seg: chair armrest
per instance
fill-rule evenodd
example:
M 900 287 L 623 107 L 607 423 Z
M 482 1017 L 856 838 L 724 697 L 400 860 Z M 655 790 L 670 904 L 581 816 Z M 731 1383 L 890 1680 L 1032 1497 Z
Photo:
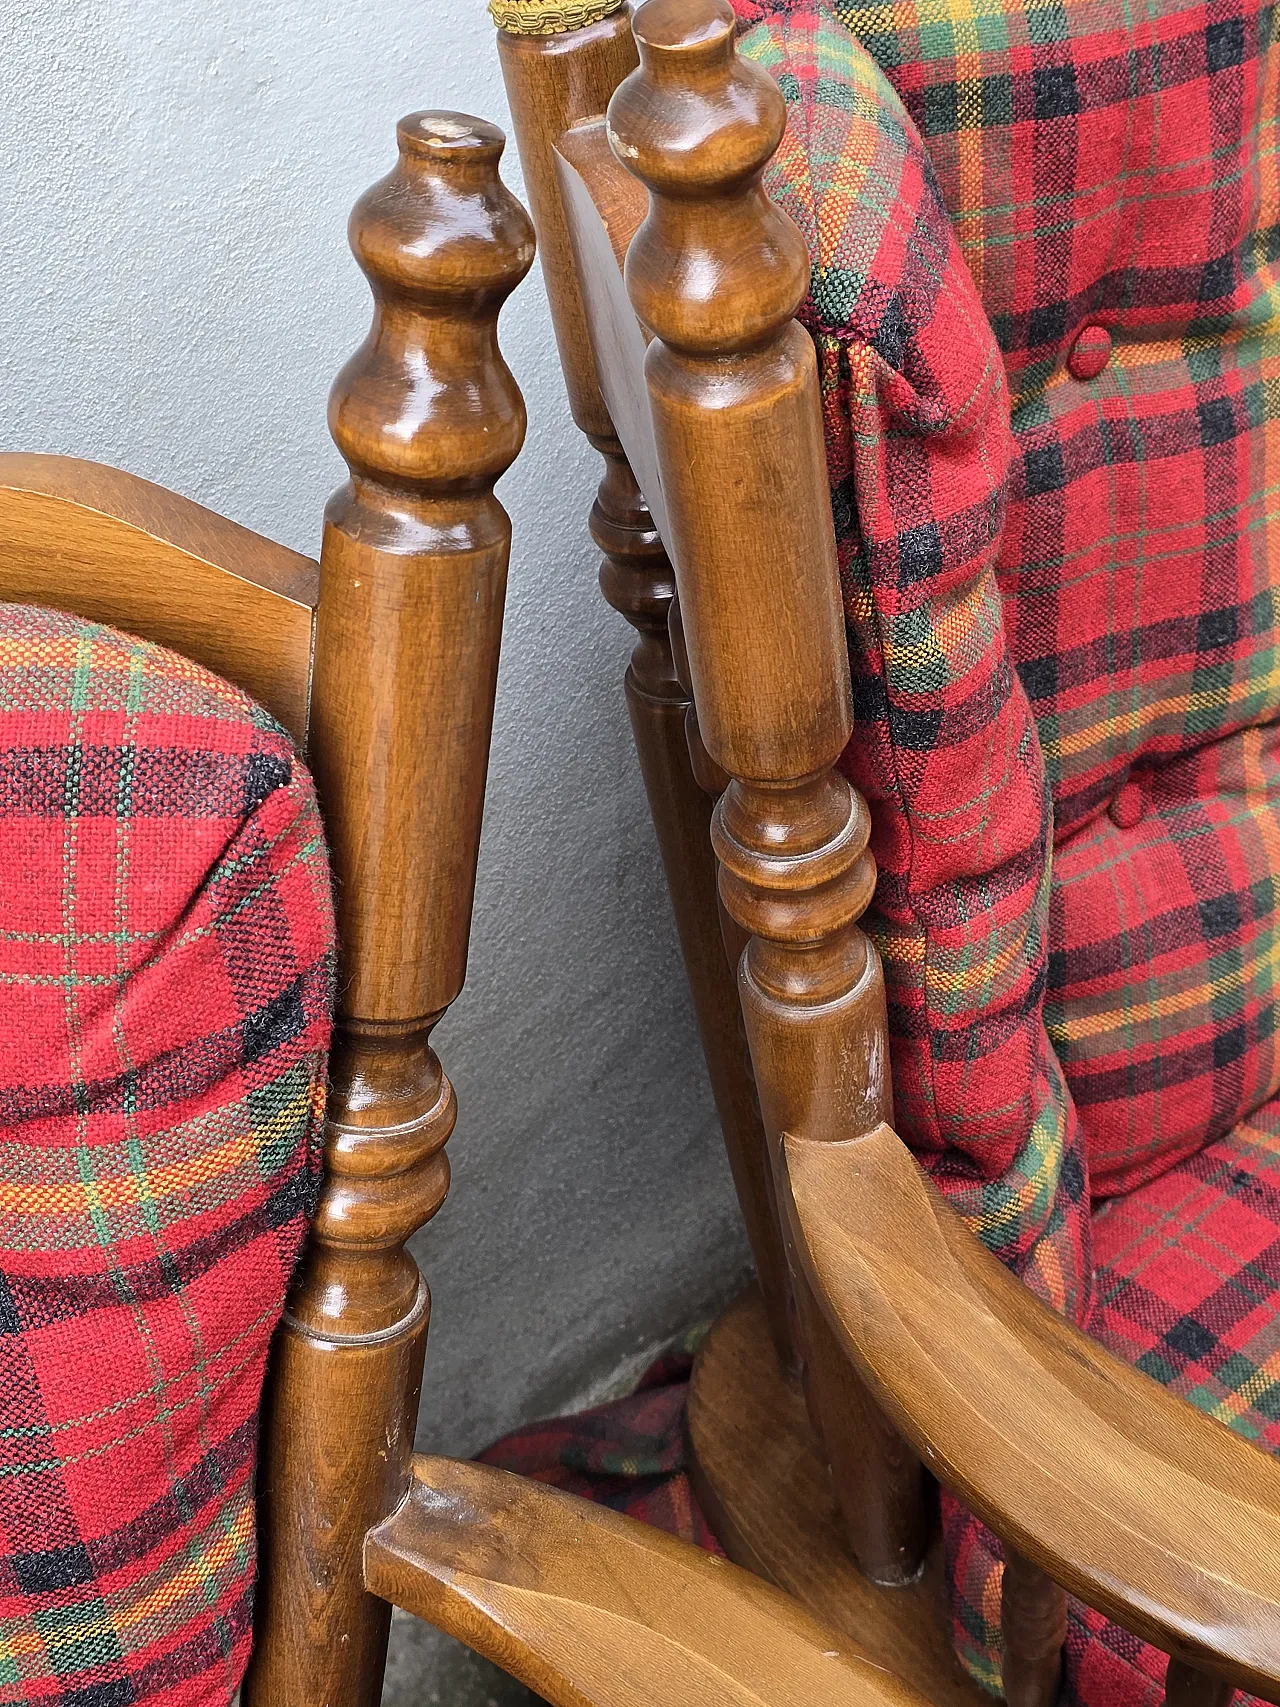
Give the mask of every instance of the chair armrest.
M 1280 1463 L 1122 1362 L 1040 1303 L 978 1240 L 934 1188 L 896 1134 L 882 1125 L 862 1138 L 830 1142 L 786 1136 L 785 1149 L 797 1250 L 836 1333 L 892 1420 L 933 1471 L 1006 1541 L 1087 1603 L 1171 1654 L 1275 1700 L 1280 1679 Z
M 506 1670 L 557 1707 L 844 1707 L 925 1707 L 916 1691 L 860 1654 L 851 1642 L 820 1625 L 787 1596 L 717 1556 L 588 1501 L 488 1466 L 437 1457 L 417 1457 L 409 1494 L 395 1513 L 367 1535 L 364 1580 L 370 1591 L 435 1625 Z

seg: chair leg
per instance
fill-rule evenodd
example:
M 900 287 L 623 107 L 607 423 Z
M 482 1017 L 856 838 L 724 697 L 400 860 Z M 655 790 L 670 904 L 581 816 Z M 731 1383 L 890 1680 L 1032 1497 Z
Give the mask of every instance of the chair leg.
M 1062 1649 L 1066 1633 L 1067 1593 L 1029 1560 L 1007 1548 L 1002 1591 L 1001 1625 L 1004 1642 L 1004 1693 L 1008 1707 L 1054 1707 L 1061 1682 Z
M 312 1707 L 317 1701 L 342 1701 L 345 1707 L 376 1707 L 381 1698 L 391 1607 L 362 1586 L 365 1534 L 395 1508 L 408 1485 L 429 1313 L 427 1288 L 422 1284 L 413 1314 L 380 1339 L 325 1340 L 287 1317 L 274 1346 L 271 1386 L 264 1417 L 264 1449 L 258 1484 L 263 1513 L 254 1649 L 242 1696 L 244 1707 Z

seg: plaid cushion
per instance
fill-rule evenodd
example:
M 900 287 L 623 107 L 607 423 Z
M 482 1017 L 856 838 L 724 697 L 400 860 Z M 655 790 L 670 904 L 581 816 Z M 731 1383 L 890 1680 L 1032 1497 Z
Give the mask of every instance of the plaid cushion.
M 0 606 L 0 1111 L 0 1703 L 63 1702 L 85 1707 L 228 1702 L 247 1660 L 254 1561 L 253 1480 L 258 1400 L 266 1352 L 316 1188 L 333 942 L 328 866 L 312 787 L 285 734 L 240 692 L 171 652 L 56 612 Z
M 1102 1205 L 1093 1218 L 1097 1305 L 1091 1330 L 1111 1350 L 1208 1414 L 1273 1452 L 1280 1451 L 1280 1097 L 1228 1134 L 1139 1189 Z M 1113 1707 L 1158 1707 L 1163 1698 L 1165 1656 L 1073 1599 L 1068 1620 L 1067 1671 L 1073 1700 Z M 998 1638 L 1001 1553 L 997 1539 L 949 1499 L 946 1522 L 960 1650 L 972 1670 L 992 1687 L 998 1687 Z
M 881 876 L 869 924 L 886 962 L 898 1124 L 978 1234 L 1052 1303 L 1090 1322 L 1092 1198 L 1146 1191 L 1205 1152 L 1280 1089 L 1272 988 L 1280 955 L 1280 660 L 1276 646 L 1280 543 L 1280 48 L 1273 7 L 1262 0 L 1157 0 L 1137 14 L 1117 0 L 737 0 L 743 52 L 771 68 L 790 107 L 787 132 L 768 185 L 805 231 L 815 265 L 804 317 L 817 342 L 858 725 L 845 765 L 870 802 Z M 997 1678 L 990 1539 L 953 1507 L 949 1518 L 962 1650 L 978 1676 Z M 1105 1689 L 1072 1662 L 1085 1699 L 1108 1700 Z
M 952 618 L 917 663 L 940 697 L 934 711 L 982 716 L 948 640 L 959 630 L 942 581 L 987 544 L 1000 594 L 985 611 L 1031 700 L 1061 848 L 1113 812 L 1116 830 L 1132 829 L 1161 770 L 1190 751 L 1274 720 L 1280 701 L 1272 563 L 1280 552 L 1275 470 L 1280 460 L 1280 53 L 1271 5 L 1162 0 L 1137 19 L 1117 0 L 949 7 L 924 0 L 887 10 L 875 0 L 738 0 L 746 52 L 771 64 L 792 106 L 791 132 L 774 165 L 771 189 L 807 230 L 816 267 L 808 322 L 845 340 L 847 370 L 827 364 L 833 494 L 850 573 L 863 582 L 864 610 L 847 587 L 857 677 L 865 668 L 865 618 L 897 623 L 877 554 L 904 553 L 914 614 Z M 1096 1191 L 1122 1191 L 1226 1129 L 1280 1086 L 1268 988 L 1280 944 L 1270 858 L 1250 829 L 1197 843 L 1188 876 L 1186 840 L 1172 835 L 1155 870 L 1107 828 L 1054 893 L 1044 1017 L 1075 1099 Z M 864 695 L 861 749 L 878 721 L 896 758 L 921 747 L 969 801 L 1010 803 L 1004 776 L 950 762 L 945 731 L 900 730 Z M 998 922 L 977 919 L 969 902 L 966 972 L 971 991 L 1003 960 Z M 1235 807 L 1232 782 L 1256 750 L 1225 754 L 1196 779 L 1226 817 Z M 982 417 L 989 370 L 998 355 L 1007 381 L 1011 448 Z M 897 791 L 899 824 L 918 841 L 921 813 L 909 777 Z M 904 913 L 892 869 L 880 899 L 891 923 Z M 925 1068 L 903 1060 L 909 1114 Z M 893 773 L 865 749 L 854 772 Z M 906 1134 L 923 1149 L 930 1138 L 912 1118 Z M 1008 870 L 1005 849 L 994 847 L 989 869 Z M 1166 867 L 1179 894 L 1164 905 Z M 1131 870 L 1112 893 L 1116 860 Z M 896 712 L 892 658 L 885 679 Z M 982 1007 L 1000 1007 L 1000 982 Z
M 535 1423 L 504 1437 L 479 1455 L 480 1461 L 569 1491 L 678 1536 L 712 1552 L 723 1553 L 694 1498 L 685 1466 L 684 1412 L 694 1348 L 705 1332 L 705 1326 L 693 1331 L 679 1349 L 649 1366 L 633 1395 L 574 1414 Z

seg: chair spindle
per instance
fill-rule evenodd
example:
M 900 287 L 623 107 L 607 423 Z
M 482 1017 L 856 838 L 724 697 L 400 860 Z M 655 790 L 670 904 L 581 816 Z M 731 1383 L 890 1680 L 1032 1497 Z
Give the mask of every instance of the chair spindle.
M 638 632 L 624 686 L 635 744 L 665 871 L 708 1071 L 776 1349 L 785 1368 L 794 1365 L 787 1273 L 755 1091 L 741 1040 L 741 1022 L 732 972 L 726 968 L 718 921 L 715 863 L 709 840 L 711 804 L 695 781 L 684 746 L 683 724 L 690 700 L 675 670 L 666 622 L 675 587 L 669 560 L 639 491 L 601 394 L 553 153 L 558 138 L 573 122 L 603 111 L 615 88 L 637 63 L 629 5 L 623 3 L 575 29 L 559 34 L 522 34 L 515 28 L 498 29 L 499 55 L 515 127 L 572 414 L 578 426 L 604 458 L 605 469 L 591 517 L 591 533 L 605 556 L 599 577 L 604 597 Z
M 502 132 L 461 114 L 422 113 L 400 123 L 398 166 L 358 202 L 351 223 L 352 246 L 376 299 L 371 333 L 334 385 L 329 423 L 352 477 L 330 502 L 322 546 L 310 752 L 331 839 L 342 948 L 322 1193 L 312 1244 L 275 1350 L 259 1600 L 262 1631 L 246 1687 L 246 1707 L 377 1707 L 391 1608 L 363 1589 L 364 1537 L 406 1494 L 429 1307 L 427 1290 L 405 1242 L 441 1207 L 449 1180 L 443 1148 L 453 1126 L 456 1100 L 430 1043 L 432 1029 L 463 986 L 510 540 L 510 524 L 492 489 L 523 443 L 525 406 L 496 344 L 499 307 L 533 262 L 533 233 L 525 213 L 498 180 Z
M 1235 1692 L 1234 1686 L 1226 1680 L 1212 1676 L 1189 1665 L 1171 1658 L 1166 1669 L 1165 1707 L 1228 1707 Z
M 732 778 L 716 810 L 713 832 L 725 908 L 751 937 L 738 978 L 764 1119 L 778 1169 L 782 1135 L 857 1137 L 891 1116 L 883 978 L 878 957 L 857 925 L 875 887 L 866 806 L 834 767 L 851 734 L 850 686 L 812 344 L 792 318 L 806 291 L 808 262 L 800 233 L 763 193 L 761 171 L 781 138 L 786 115 L 780 93 L 766 73 L 735 58 L 733 12 L 725 0 L 647 0 L 633 22 L 642 62 L 610 103 L 608 120 L 615 153 L 651 190 L 650 212 L 629 250 L 625 275 L 633 307 L 654 336 L 645 365 L 700 734 L 712 759 Z M 919 1569 L 926 1533 L 920 1466 L 893 1434 L 839 1350 L 814 1298 L 792 1267 L 809 1384 L 854 1557 L 879 1582 L 908 1582 Z
M 1063 1646 L 1067 1622 L 1067 1596 L 1063 1589 L 1028 1559 L 1006 1547 L 1002 1589 L 1001 1624 L 1004 1647 L 1003 1678 L 1005 1699 L 1009 1707 L 1054 1707 L 1061 1683 Z

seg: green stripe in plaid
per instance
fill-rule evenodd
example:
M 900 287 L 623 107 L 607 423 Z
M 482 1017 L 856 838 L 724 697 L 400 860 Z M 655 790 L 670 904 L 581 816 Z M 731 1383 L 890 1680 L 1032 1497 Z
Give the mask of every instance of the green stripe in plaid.
M 1093 1276 L 1089 1198 L 1148 1189 L 1202 1157 L 1280 1088 L 1273 991 L 1280 954 L 1280 650 L 1280 51 L 1274 6 L 1256 0 L 930 0 L 738 0 L 743 50 L 771 68 L 789 104 L 789 127 L 769 182 L 809 240 L 814 283 L 803 313 L 817 342 L 858 729 L 845 762 L 871 804 L 880 881 L 870 922 L 886 962 L 896 1099 L 904 1135 L 987 1242 L 1049 1299 L 1085 1319 Z M 992 1554 L 976 1525 L 948 1507 L 959 1646 L 969 1666 L 990 1685 L 998 1678 Z M 1109 1692 L 1099 1658 L 1135 1647 L 1121 1631 L 1075 1618 L 1070 1678 L 1079 1699 L 1112 1707 L 1137 1695 Z
M 194 1707 L 233 1694 L 249 1652 L 254 1555 L 253 1482 L 258 1400 L 265 1357 L 316 1188 L 333 946 L 327 859 L 312 787 L 284 732 L 238 690 L 165 650 L 55 612 L 0 605 L 0 1277 L 0 1703 L 66 1702 L 78 1707 Z
M 1280 1102 L 1277 1098 L 1225 1136 L 1146 1185 L 1100 1206 L 1094 1217 L 1096 1308 L 1091 1330 L 1109 1349 L 1193 1405 L 1271 1452 L 1280 1451 Z M 1077 1601 L 1071 1601 L 1067 1656 L 1072 1698 L 1117 1707 L 1158 1707 L 1163 1698 L 1165 1656 Z M 999 1614 L 1001 1555 L 998 1541 L 953 1501 L 946 1500 L 946 1527 L 961 1656 L 987 1685 L 998 1688 Z M 1241 1693 L 1236 1707 L 1253 1703 Z

